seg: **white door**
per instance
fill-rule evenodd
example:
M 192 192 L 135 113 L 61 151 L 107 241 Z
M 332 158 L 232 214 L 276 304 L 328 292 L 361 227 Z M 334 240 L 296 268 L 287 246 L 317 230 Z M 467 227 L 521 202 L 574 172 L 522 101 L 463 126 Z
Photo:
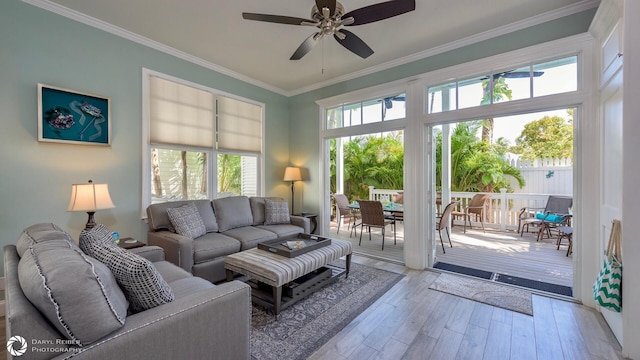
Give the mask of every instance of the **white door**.
M 599 245 L 601 255 L 606 250 L 612 225 L 614 219 L 622 219 L 622 140 L 623 101 L 622 92 L 622 71 L 618 71 L 604 89 L 601 98 L 601 156 L 601 164 L 602 174 L 601 185 L 600 240 Z M 601 312 L 620 343 L 622 344 L 622 315 L 603 308 Z M 604 254 L 600 262 L 604 259 Z

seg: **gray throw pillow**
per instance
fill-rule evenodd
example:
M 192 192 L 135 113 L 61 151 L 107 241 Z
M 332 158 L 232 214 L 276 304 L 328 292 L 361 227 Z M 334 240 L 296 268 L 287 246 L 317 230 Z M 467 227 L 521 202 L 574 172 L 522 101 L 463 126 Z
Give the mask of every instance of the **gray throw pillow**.
M 18 265 L 18 274 L 21 287 L 29 301 L 54 325 L 63 336 L 80 346 L 88 345 L 122 327 L 126 318 L 128 303 L 111 272 L 104 264 L 82 253 L 78 247 L 70 245 L 65 239 L 36 243 L 25 252 Z
M 194 239 L 206 234 L 206 227 L 195 204 L 191 203 L 175 208 L 168 208 L 167 211 L 168 216 L 176 233 L 189 238 Z
M 138 312 L 173 301 L 175 297 L 171 288 L 158 272 L 150 261 L 138 255 L 119 247 L 109 239 L 111 233 L 103 224 L 98 224 L 92 229 L 82 231 L 80 235 L 80 248 L 87 254 L 102 262 L 110 269 L 129 302 L 133 312 Z
M 221 198 L 213 200 L 213 206 L 220 232 L 223 232 L 232 229 L 253 225 L 253 218 L 249 198 L 245 196 L 233 196 L 231 197 Z
M 265 199 L 265 225 L 286 224 L 290 224 L 290 218 L 288 206 L 288 202 L 283 200 L 277 200 Z

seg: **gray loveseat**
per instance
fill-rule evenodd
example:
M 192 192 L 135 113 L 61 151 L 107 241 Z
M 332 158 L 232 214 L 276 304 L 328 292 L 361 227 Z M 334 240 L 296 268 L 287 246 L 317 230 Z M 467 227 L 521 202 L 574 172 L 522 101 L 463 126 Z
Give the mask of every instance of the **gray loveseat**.
M 258 243 L 279 238 L 284 239 L 294 237 L 301 233 L 310 233 L 310 219 L 299 216 L 286 216 L 289 221 L 270 221 L 269 207 L 264 204 L 282 202 L 281 198 L 236 196 L 211 200 L 176 201 L 150 205 L 147 209 L 149 230 L 148 237 L 148 244 L 163 247 L 166 259 L 197 276 L 215 283 L 225 280 L 224 258 L 230 254 L 256 247 Z M 177 233 L 168 214 L 168 209 L 175 209 L 190 204 L 194 204 L 204 225 L 204 234 L 192 238 Z
M 44 223 L 31 226 L 24 231 L 16 244 L 4 246 L 6 293 L 6 338 L 12 345 L 7 357 L 14 351 L 16 359 L 64 359 L 68 358 L 89 359 L 203 359 L 207 358 L 248 359 L 251 309 L 249 285 L 235 281 L 217 286 L 197 277 L 164 260 L 162 248 L 150 246 L 132 250 L 149 261 L 140 259 L 157 272 L 171 292 L 172 301 L 132 314 L 129 298 L 124 296 L 108 266 L 85 253 L 67 234 L 54 224 Z M 115 246 L 116 251 L 126 251 Z

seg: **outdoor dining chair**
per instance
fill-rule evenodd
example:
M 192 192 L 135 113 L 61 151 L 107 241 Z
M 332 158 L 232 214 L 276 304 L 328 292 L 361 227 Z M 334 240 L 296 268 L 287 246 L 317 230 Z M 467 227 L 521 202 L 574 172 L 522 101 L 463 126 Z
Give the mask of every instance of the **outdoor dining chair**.
M 452 248 L 451 235 L 448 229 L 450 222 L 450 218 L 453 210 L 457 204 L 457 201 L 452 201 L 446 206 L 442 215 L 437 217 L 438 220 L 436 224 L 436 229 L 438 232 L 443 250 L 443 253 L 446 253 L 441 232 L 442 228 L 446 231 L 451 248 Z
M 466 233 L 466 228 L 467 220 L 469 223 L 469 227 L 471 230 L 471 215 L 474 214 L 477 222 L 479 220 L 482 226 L 483 232 L 485 232 L 484 223 L 484 218 L 486 203 L 490 200 L 491 196 L 490 194 L 475 194 L 471 199 L 466 207 L 463 208 L 462 211 L 453 211 L 451 215 L 455 218 L 456 217 L 464 217 L 464 227 L 463 232 Z
M 348 219 L 349 221 L 348 230 L 350 230 L 350 237 L 353 230 L 357 225 L 357 219 L 359 215 L 354 210 L 349 207 L 349 202 L 347 196 L 344 194 L 332 194 L 331 197 L 335 200 L 336 212 L 337 232 L 339 234 L 340 226 L 344 219 Z
M 396 224 L 394 219 L 386 218 L 384 212 L 382 204 L 380 201 L 363 200 L 358 200 L 360 210 L 361 222 L 360 221 L 361 230 L 359 244 L 361 246 L 362 235 L 365 226 L 368 227 L 369 236 L 369 240 L 371 240 L 371 228 L 380 228 L 382 235 L 382 250 L 384 250 L 385 234 L 385 230 L 386 226 L 391 225 L 394 233 L 394 244 L 396 244 Z

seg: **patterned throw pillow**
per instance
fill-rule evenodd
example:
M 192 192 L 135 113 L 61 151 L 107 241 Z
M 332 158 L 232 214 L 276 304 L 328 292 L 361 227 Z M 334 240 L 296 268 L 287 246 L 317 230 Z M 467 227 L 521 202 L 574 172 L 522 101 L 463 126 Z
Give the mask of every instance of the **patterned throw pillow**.
M 175 208 L 168 208 L 167 213 L 173 227 L 178 234 L 189 238 L 194 239 L 203 235 L 206 234 L 206 228 L 195 204 L 191 203 Z
M 284 224 L 290 224 L 290 218 L 288 206 L 288 202 L 283 200 L 277 200 L 265 199 L 265 225 Z
M 130 304 L 131 310 L 137 312 L 152 308 L 159 305 L 173 301 L 175 297 L 173 291 L 158 272 L 150 261 L 134 253 L 119 247 L 112 240 L 111 232 L 103 224 L 98 224 L 92 229 L 82 231 L 80 235 L 80 247 L 82 251 L 106 265 L 110 270 L 121 288 Z

